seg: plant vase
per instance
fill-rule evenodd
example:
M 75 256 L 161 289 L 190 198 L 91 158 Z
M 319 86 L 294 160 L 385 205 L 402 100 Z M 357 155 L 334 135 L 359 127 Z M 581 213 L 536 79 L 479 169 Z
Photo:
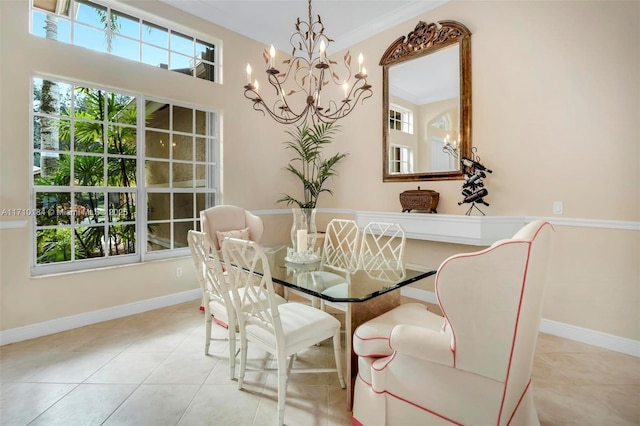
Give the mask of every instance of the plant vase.
M 321 260 L 319 254 L 315 249 L 317 237 L 317 231 L 315 218 L 316 212 L 316 208 L 292 208 L 293 218 L 293 222 L 291 230 L 291 235 L 292 247 L 288 248 L 286 261 L 296 263 L 309 263 Z

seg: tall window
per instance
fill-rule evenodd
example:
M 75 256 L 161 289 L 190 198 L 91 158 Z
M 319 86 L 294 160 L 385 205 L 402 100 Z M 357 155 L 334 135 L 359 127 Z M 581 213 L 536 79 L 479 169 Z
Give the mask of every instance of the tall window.
M 32 15 L 31 30 L 32 34 L 80 46 L 181 73 L 216 82 L 216 47 L 214 43 L 202 40 L 191 35 L 165 27 L 99 3 L 86 0 L 32 0 Z
M 84 85 L 38 78 L 33 78 L 33 171 L 32 188 L 35 214 L 33 218 L 34 234 L 33 274 L 39 274 L 84 269 L 100 266 L 136 262 L 150 258 L 183 255 L 187 244 L 187 230 L 199 228 L 199 211 L 215 203 L 217 163 L 217 118 L 214 112 Z
M 395 105 L 390 105 L 389 110 L 389 126 L 391 130 L 397 130 L 406 133 L 413 134 L 413 113 L 409 110 L 399 107 Z

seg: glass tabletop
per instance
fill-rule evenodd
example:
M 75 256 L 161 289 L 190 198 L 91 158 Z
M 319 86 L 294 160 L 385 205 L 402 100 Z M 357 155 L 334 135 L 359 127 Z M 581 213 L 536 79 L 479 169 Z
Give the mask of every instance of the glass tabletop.
M 320 261 L 301 264 L 286 261 L 287 245 L 265 246 L 265 252 L 269 261 L 273 282 L 331 302 L 363 302 L 435 274 L 436 270 L 421 271 L 407 268 L 391 269 L 373 269 L 365 270 L 359 269 L 352 273 L 341 272 L 322 265 Z

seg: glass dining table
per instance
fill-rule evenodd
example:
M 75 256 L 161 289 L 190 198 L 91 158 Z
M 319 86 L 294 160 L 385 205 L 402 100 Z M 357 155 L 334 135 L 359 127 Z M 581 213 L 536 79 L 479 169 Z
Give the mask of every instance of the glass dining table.
M 285 288 L 298 291 L 326 302 L 330 306 L 338 305 L 345 313 L 345 351 L 347 359 L 346 365 L 347 391 L 347 407 L 351 410 L 354 384 L 357 373 L 357 357 L 353 351 L 352 342 L 353 333 L 359 325 L 398 306 L 401 300 L 399 289 L 435 274 L 437 270 L 428 268 L 421 270 L 403 267 L 395 269 L 384 268 L 363 270 L 359 269 L 352 273 L 341 274 L 322 265 L 320 261 L 305 263 L 293 263 L 287 261 L 287 245 L 264 246 L 273 282 Z

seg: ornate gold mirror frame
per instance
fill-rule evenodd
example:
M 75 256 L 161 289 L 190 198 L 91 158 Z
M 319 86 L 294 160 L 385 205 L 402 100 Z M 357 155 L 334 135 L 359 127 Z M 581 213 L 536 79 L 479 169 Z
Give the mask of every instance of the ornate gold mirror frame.
M 471 153 L 471 82 L 470 31 L 461 23 L 454 21 L 440 21 L 436 24 L 420 21 L 412 32 L 399 38 L 389 46 L 379 62 L 383 69 L 383 182 L 464 179 L 460 159 L 464 157 L 469 157 Z M 431 82 L 435 75 L 430 75 L 430 69 L 435 70 L 442 69 L 443 63 L 433 63 L 452 55 L 457 55 L 457 66 L 451 68 L 455 83 L 459 85 L 459 93 L 454 93 L 448 101 L 455 106 L 442 117 L 441 122 L 431 124 L 422 120 L 419 113 L 414 119 L 412 112 L 410 127 L 415 146 L 415 153 L 399 144 L 392 143 L 391 131 L 405 130 L 405 123 L 398 122 L 405 119 L 400 112 L 390 109 L 390 73 L 398 73 L 409 66 L 413 75 L 420 74 L 420 81 Z M 442 151 L 449 156 L 443 159 L 449 162 L 449 166 L 433 166 L 434 160 L 429 161 L 421 160 L 425 165 L 420 166 L 418 156 L 426 158 Z M 436 127 L 435 133 L 439 132 L 438 137 L 429 137 L 427 130 Z M 412 104 L 411 110 L 422 111 L 423 106 Z M 419 83 L 412 87 L 417 93 Z M 431 146 L 433 140 L 441 144 Z M 425 153 L 418 153 L 421 148 Z M 459 76 L 455 82 L 455 74 Z

